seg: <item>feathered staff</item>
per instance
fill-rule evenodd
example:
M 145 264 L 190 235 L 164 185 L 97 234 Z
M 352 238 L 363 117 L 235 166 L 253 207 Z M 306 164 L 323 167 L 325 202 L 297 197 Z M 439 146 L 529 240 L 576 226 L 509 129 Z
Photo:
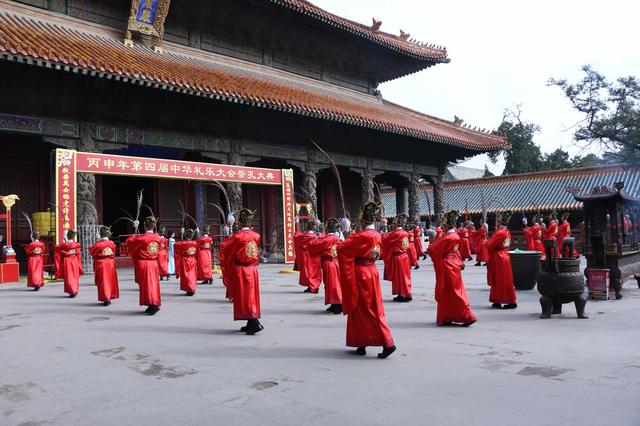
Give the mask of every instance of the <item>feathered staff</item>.
M 318 145 L 313 139 L 309 138 L 310 141 L 327 160 L 329 162 L 331 170 L 336 180 L 338 187 L 340 197 L 343 216 L 345 218 L 347 218 L 347 213 L 345 205 L 343 189 L 339 171 L 336 165 L 331 156 Z
M 31 219 L 28 214 L 23 211 L 22 214 L 24 216 L 28 223 L 30 230 L 30 237 L 31 241 L 35 240 L 33 238 L 34 233 Z
M 195 232 L 199 234 L 199 228 L 196 220 L 190 215 L 185 211 L 184 206 L 181 200 L 178 200 L 180 207 L 180 211 L 182 218 L 181 238 L 185 237 L 184 236 L 185 229 L 186 223 L 186 218 L 190 218 L 193 223 L 195 227 Z
M 222 183 L 214 179 L 211 183 L 207 184 L 213 186 L 220 190 L 225 200 L 225 203 L 227 207 L 227 213 L 222 212 L 222 216 L 226 218 L 227 227 L 228 226 L 230 230 L 235 222 L 235 215 L 231 208 L 230 198 L 226 190 L 226 189 Z M 220 205 L 216 205 L 217 208 L 221 209 Z

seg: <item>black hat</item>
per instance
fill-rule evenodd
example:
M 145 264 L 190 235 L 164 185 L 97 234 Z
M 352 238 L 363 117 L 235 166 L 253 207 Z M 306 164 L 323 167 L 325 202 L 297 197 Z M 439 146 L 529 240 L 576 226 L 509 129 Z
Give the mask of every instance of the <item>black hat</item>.
M 152 230 L 154 229 L 156 225 L 156 221 L 155 217 L 151 216 L 145 218 L 144 225 L 145 230 Z
M 238 222 L 240 225 L 247 226 L 251 225 L 252 222 L 255 215 L 255 212 L 247 208 L 244 208 L 240 210 L 238 217 Z
M 107 238 L 111 236 L 112 234 L 112 233 L 109 227 L 103 226 L 101 227 L 100 228 L 99 233 L 101 238 Z
M 327 220 L 326 225 L 326 231 L 331 233 L 336 231 L 339 221 L 336 219 L 338 218 L 331 218 Z
M 203 231 L 206 235 L 207 234 L 210 232 L 210 226 L 209 224 L 205 224 L 203 227 Z
M 458 210 L 451 210 L 443 216 L 442 222 L 442 226 L 444 226 L 450 228 L 454 228 L 456 225 L 457 220 L 460 215 Z
M 195 231 L 192 229 L 190 228 L 185 231 L 185 239 L 187 240 L 191 240 L 193 238 Z
M 403 213 L 396 215 L 396 222 L 401 226 L 406 226 L 408 221 L 408 215 L 404 213 Z
M 502 212 L 496 214 L 496 220 L 500 223 L 505 226 L 509 224 L 510 221 L 513 214 L 512 212 L 507 210 L 507 211 Z
M 72 230 L 68 230 L 67 233 L 67 239 L 73 239 L 77 234 L 76 232 Z
M 372 223 L 376 222 L 379 218 L 380 212 L 380 206 L 374 202 L 366 202 L 361 208 L 359 214 L 359 219 L 364 222 Z

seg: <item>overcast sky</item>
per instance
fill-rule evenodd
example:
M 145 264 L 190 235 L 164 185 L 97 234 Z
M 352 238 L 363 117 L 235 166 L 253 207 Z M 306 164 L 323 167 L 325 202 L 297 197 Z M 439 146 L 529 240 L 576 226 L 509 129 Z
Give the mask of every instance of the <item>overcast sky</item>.
M 369 25 L 372 17 L 383 21 L 381 30 L 395 34 L 401 29 L 417 39 L 447 46 L 451 64 L 441 64 L 407 77 L 381 85 L 384 98 L 424 112 L 451 120 L 454 114 L 481 128 L 494 129 L 500 124 L 505 108 L 522 104 L 524 119 L 539 124 L 543 130 L 535 139 L 545 153 L 561 146 L 573 155 L 582 151 L 572 144 L 572 131 L 567 129 L 580 119 L 557 88 L 545 86 L 549 77 L 574 79 L 581 79 L 580 66 L 588 63 L 611 79 L 625 75 L 640 75 L 640 35 L 640 0 L 609 0 L 605 2 L 589 0 L 545 0 L 529 1 L 485 0 L 434 1 L 414 0 L 311 0 L 317 5 L 331 12 Z M 485 155 L 468 161 L 465 165 L 482 169 L 487 161 Z M 501 172 L 502 166 L 489 166 L 496 172 Z

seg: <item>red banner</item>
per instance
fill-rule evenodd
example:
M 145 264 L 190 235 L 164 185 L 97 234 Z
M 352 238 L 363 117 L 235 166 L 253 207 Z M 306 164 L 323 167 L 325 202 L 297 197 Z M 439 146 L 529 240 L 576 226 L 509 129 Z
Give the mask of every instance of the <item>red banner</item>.
M 231 182 L 255 184 L 278 185 L 282 183 L 281 170 L 205 163 L 114 155 L 104 154 L 97 154 L 77 152 L 77 171 L 86 173 L 164 178 L 210 181 L 215 180 L 225 182 Z
M 63 238 L 64 232 L 72 229 L 77 231 L 76 227 L 77 223 L 76 200 L 76 152 L 72 150 L 60 149 L 56 149 L 56 198 L 55 202 L 56 208 L 56 244 L 60 244 Z
M 283 169 L 282 172 L 283 208 L 284 216 L 284 245 L 285 263 L 293 263 L 295 259 L 294 243 L 295 225 L 294 177 L 292 169 Z

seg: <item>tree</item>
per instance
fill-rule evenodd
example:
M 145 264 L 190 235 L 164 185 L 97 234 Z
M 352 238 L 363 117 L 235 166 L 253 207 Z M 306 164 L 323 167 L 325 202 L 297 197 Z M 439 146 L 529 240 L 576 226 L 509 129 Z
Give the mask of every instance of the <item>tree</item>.
M 601 164 L 605 161 L 596 155 L 592 153 L 583 157 L 578 155 L 574 157 L 571 161 L 571 167 L 594 167 Z
M 569 159 L 569 153 L 565 151 L 561 148 L 559 148 L 552 152 L 553 153 L 544 154 L 541 163 L 541 170 L 553 170 L 564 169 L 572 167 L 573 163 Z
M 548 85 L 559 87 L 576 110 L 584 114 L 584 119 L 577 123 L 574 138 L 577 142 L 582 142 L 588 145 L 596 145 L 602 149 L 609 158 L 617 158 L 617 162 L 640 162 L 640 82 L 635 76 L 621 77 L 614 82 L 609 82 L 603 75 L 592 69 L 590 65 L 586 65 L 581 68 L 585 75 L 580 83 L 570 83 L 565 79 L 550 79 Z
M 541 165 L 541 153 L 540 149 L 533 141 L 533 137 L 540 129 L 538 125 L 528 122 L 521 121 L 521 110 L 518 106 L 516 111 L 506 109 L 502 122 L 496 131 L 498 133 L 505 134 L 511 147 L 511 150 L 503 150 L 490 152 L 489 157 L 495 163 L 500 156 L 504 156 L 506 162 L 504 174 L 514 174 L 532 172 L 539 170 Z

